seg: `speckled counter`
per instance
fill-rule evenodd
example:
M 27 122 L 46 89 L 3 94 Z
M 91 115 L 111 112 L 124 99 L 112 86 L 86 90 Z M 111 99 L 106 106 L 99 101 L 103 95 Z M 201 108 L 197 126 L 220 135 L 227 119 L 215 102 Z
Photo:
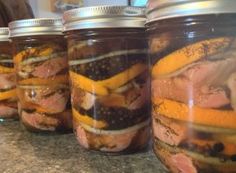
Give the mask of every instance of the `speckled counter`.
M 0 124 L 0 172 L 3 173 L 166 173 L 166 171 L 151 151 L 131 155 L 119 156 L 102 155 L 96 152 L 89 152 L 78 146 L 73 134 L 57 135 L 44 135 L 29 133 L 17 122 L 5 122 Z

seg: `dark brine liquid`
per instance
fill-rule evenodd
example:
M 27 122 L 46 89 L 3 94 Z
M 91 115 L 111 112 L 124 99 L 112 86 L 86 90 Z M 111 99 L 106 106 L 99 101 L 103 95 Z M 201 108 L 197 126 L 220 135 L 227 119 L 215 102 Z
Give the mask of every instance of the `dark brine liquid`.
M 147 145 L 149 138 L 148 87 L 147 48 L 146 43 L 144 39 L 139 39 L 141 30 L 137 32 L 131 29 L 126 31 L 131 34 L 122 35 L 119 30 L 100 30 L 88 32 L 83 32 L 79 35 L 73 32 L 69 34 L 69 54 L 70 76 L 72 84 L 72 100 L 74 127 L 77 138 L 80 144 L 85 148 L 90 149 L 114 153 L 121 152 L 131 152 L 142 149 Z
M 236 45 L 235 28 L 227 27 L 224 28 L 216 23 L 211 23 L 215 30 L 209 29 L 209 25 L 188 27 L 184 26 L 182 31 L 180 26 L 176 26 L 176 32 L 165 32 L 154 34 L 150 39 L 150 52 L 152 59 L 152 109 L 154 144 L 154 151 L 166 166 L 174 173 L 203 173 L 207 172 L 222 173 L 236 173 L 236 167 L 236 94 Z M 196 19 L 197 24 L 204 21 Z

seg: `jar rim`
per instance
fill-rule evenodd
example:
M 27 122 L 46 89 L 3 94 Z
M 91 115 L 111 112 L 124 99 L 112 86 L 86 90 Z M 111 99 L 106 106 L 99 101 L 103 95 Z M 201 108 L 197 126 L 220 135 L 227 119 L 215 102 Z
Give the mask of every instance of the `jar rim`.
M 92 7 L 84 7 L 76 9 L 70 10 L 64 13 L 63 18 L 64 27 L 64 31 L 67 31 L 83 29 L 104 28 L 144 28 L 145 26 L 146 19 L 145 14 L 145 8 L 138 7 L 122 6 L 96 6 Z
M 63 27 L 62 23 L 62 19 L 58 18 L 38 18 L 36 19 L 31 19 L 17 20 L 9 23 L 10 36 L 11 38 L 25 36 L 45 35 L 62 35 Z
M 157 21 L 174 18 L 192 16 L 204 15 L 217 14 L 223 14 L 236 13 L 236 1 L 234 0 L 174 0 L 176 1 L 170 0 L 149 0 L 147 12 L 147 23 L 151 23 L 152 22 Z
M 0 27 L 0 42 L 10 41 L 9 40 L 9 28 L 7 27 Z

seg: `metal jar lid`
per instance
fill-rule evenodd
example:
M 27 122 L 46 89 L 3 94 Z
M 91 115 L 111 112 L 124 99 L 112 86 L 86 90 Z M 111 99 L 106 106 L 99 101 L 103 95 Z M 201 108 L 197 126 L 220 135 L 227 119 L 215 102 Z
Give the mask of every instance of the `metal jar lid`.
M 9 41 L 9 29 L 6 27 L 0 27 L 0 41 Z
M 64 30 L 66 31 L 82 29 L 103 28 L 143 28 L 145 24 L 146 20 L 145 13 L 145 9 L 143 8 L 138 7 L 118 6 L 97 6 L 93 7 L 85 7 L 72 10 L 65 12 L 63 17 L 64 21 Z
M 189 16 L 198 15 L 215 14 L 236 13 L 236 0 L 149 0 L 148 4 L 147 17 L 147 22 L 149 23 L 154 21 L 172 18 Z
M 39 35 L 62 35 L 63 26 L 62 23 L 62 19 L 46 18 L 40 18 L 36 19 L 31 19 L 12 21 L 14 22 L 9 23 L 10 35 L 10 37 L 32 36 Z

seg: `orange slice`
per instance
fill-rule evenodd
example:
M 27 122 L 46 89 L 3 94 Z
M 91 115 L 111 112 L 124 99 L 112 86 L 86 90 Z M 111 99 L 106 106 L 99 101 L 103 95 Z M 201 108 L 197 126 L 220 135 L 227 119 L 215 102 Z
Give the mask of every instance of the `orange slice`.
M 14 68 L 4 67 L 5 66 L 0 66 L 0 73 L 14 73 L 15 72 Z
M 35 48 L 30 48 L 28 49 L 27 49 L 23 51 L 22 51 L 15 55 L 13 59 L 14 59 L 14 63 L 17 64 L 19 64 L 27 54 L 28 56 L 35 53 L 37 49 Z
M 45 48 L 41 50 L 40 51 L 40 47 L 38 48 L 31 48 L 24 50 L 17 54 L 14 58 L 14 62 L 15 64 L 19 64 L 23 59 L 26 55 L 27 56 L 29 57 L 33 55 L 36 56 L 47 56 L 51 54 L 52 52 L 53 54 L 54 49 L 50 47 Z M 37 53 L 36 55 L 37 51 L 39 51 L 38 54 Z
M 46 109 L 41 107 L 37 105 L 32 105 L 32 108 L 35 108 L 37 112 L 42 113 L 55 114 L 59 114 L 57 110 L 50 109 Z
M 4 92 L 0 92 L 0 100 L 3 100 L 16 97 L 17 95 L 16 89 L 14 89 Z
M 125 96 L 118 94 L 111 94 L 111 95 L 104 97 L 102 97 L 98 98 L 100 103 L 105 106 L 112 107 L 125 107 L 126 105 L 126 100 Z
M 36 110 L 36 112 L 43 113 L 53 114 L 58 115 L 58 113 L 59 115 L 58 110 L 46 108 L 40 107 L 42 106 L 37 105 L 37 103 L 35 103 L 28 101 L 24 98 L 24 94 L 18 89 L 18 94 L 17 92 L 18 99 L 21 105 L 22 110 L 23 109 L 27 109 Z
M 232 128 L 236 128 L 236 112 L 232 111 L 223 111 L 212 109 L 207 109 L 201 108 L 194 106 L 191 107 L 186 105 L 182 103 L 177 102 L 165 99 L 153 99 L 153 104 L 158 105 L 154 111 L 154 114 L 160 114 L 170 118 L 186 121 L 199 124 L 212 126 L 215 127 Z
M 100 81 L 96 81 L 92 80 L 74 72 L 70 71 L 70 77 L 73 85 L 74 85 L 77 87 L 87 91 L 93 93 L 100 95 L 108 95 L 109 93 L 109 89 L 111 90 L 116 89 L 123 85 L 129 81 L 133 79 L 144 72 L 146 69 L 147 71 L 147 66 L 144 64 L 137 64 L 135 65 L 121 73 L 114 76 L 109 79 L 104 80 Z
M 71 71 L 69 72 L 70 76 L 70 78 L 73 86 L 74 84 L 77 87 L 87 91 L 91 93 L 93 93 L 104 96 L 104 95 L 108 95 L 108 90 L 104 86 L 97 84 L 98 83 L 90 79 L 78 74 Z
M 25 99 L 18 95 L 20 104 L 21 104 L 21 108 L 24 109 L 33 109 L 31 110 L 35 109 L 38 111 L 36 112 L 45 113 L 51 113 L 49 111 L 36 105 L 36 104 L 29 102 L 28 103 Z
M 33 103 L 26 102 L 22 101 L 24 102 L 21 101 L 22 108 L 25 109 L 30 109 L 34 110 L 35 108 L 36 112 L 42 113 L 53 114 L 57 114 L 55 115 L 59 114 L 57 110 L 51 110 L 43 108 Z
M 67 84 L 69 79 L 68 80 L 68 76 L 66 75 L 60 75 L 50 78 L 45 79 L 39 78 L 31 78 L 19 81 L 18 83 L 21 85 L 48 85 L 63 84 Z
M 230 144 L 226 144 L 224 149 L 223 153 L 227 155 L 232 155 L 236 154 L 236 144 L 228 143 Z
M 147 71 L 147 65 L 143 64 L 137 64 L 135 65 L 134 65 L 130 68 L 121 73 L 118 74 L 114 76 L 109 79 L 101 81 L 98 81 L 97 84 L 104 86 L 112 90 L 116 89 L 125 84 L 129 81 L 133 79 L 144 72 L 146 69 Z
M 203 58 L 207 56 L 212 56 L 210 55 L 216 54 L 220 52 L 229 46 L 230 46 L 232 38 L 223 37 L 219 37 L 221 38 L 216 38 L 208 40 L 201 41 L 187 46 L 172 53 L 163 58 L 158 62 L 155 64 L 152 70 L 152 77 L 159 77 L 157 76 L 168 74 L 180 69 L 185 66 L 191 63 Z
M 73 108 L 72 107 L 73 116 L 74 120 L 80 123 L 80 122 L 90 126 L 94 128 L 101 129 L 106 127 L 109 125 L 106 122 L 102 121 L 98 121 L 91 118 L 89 116 L 80 114 L 80 113 Z

